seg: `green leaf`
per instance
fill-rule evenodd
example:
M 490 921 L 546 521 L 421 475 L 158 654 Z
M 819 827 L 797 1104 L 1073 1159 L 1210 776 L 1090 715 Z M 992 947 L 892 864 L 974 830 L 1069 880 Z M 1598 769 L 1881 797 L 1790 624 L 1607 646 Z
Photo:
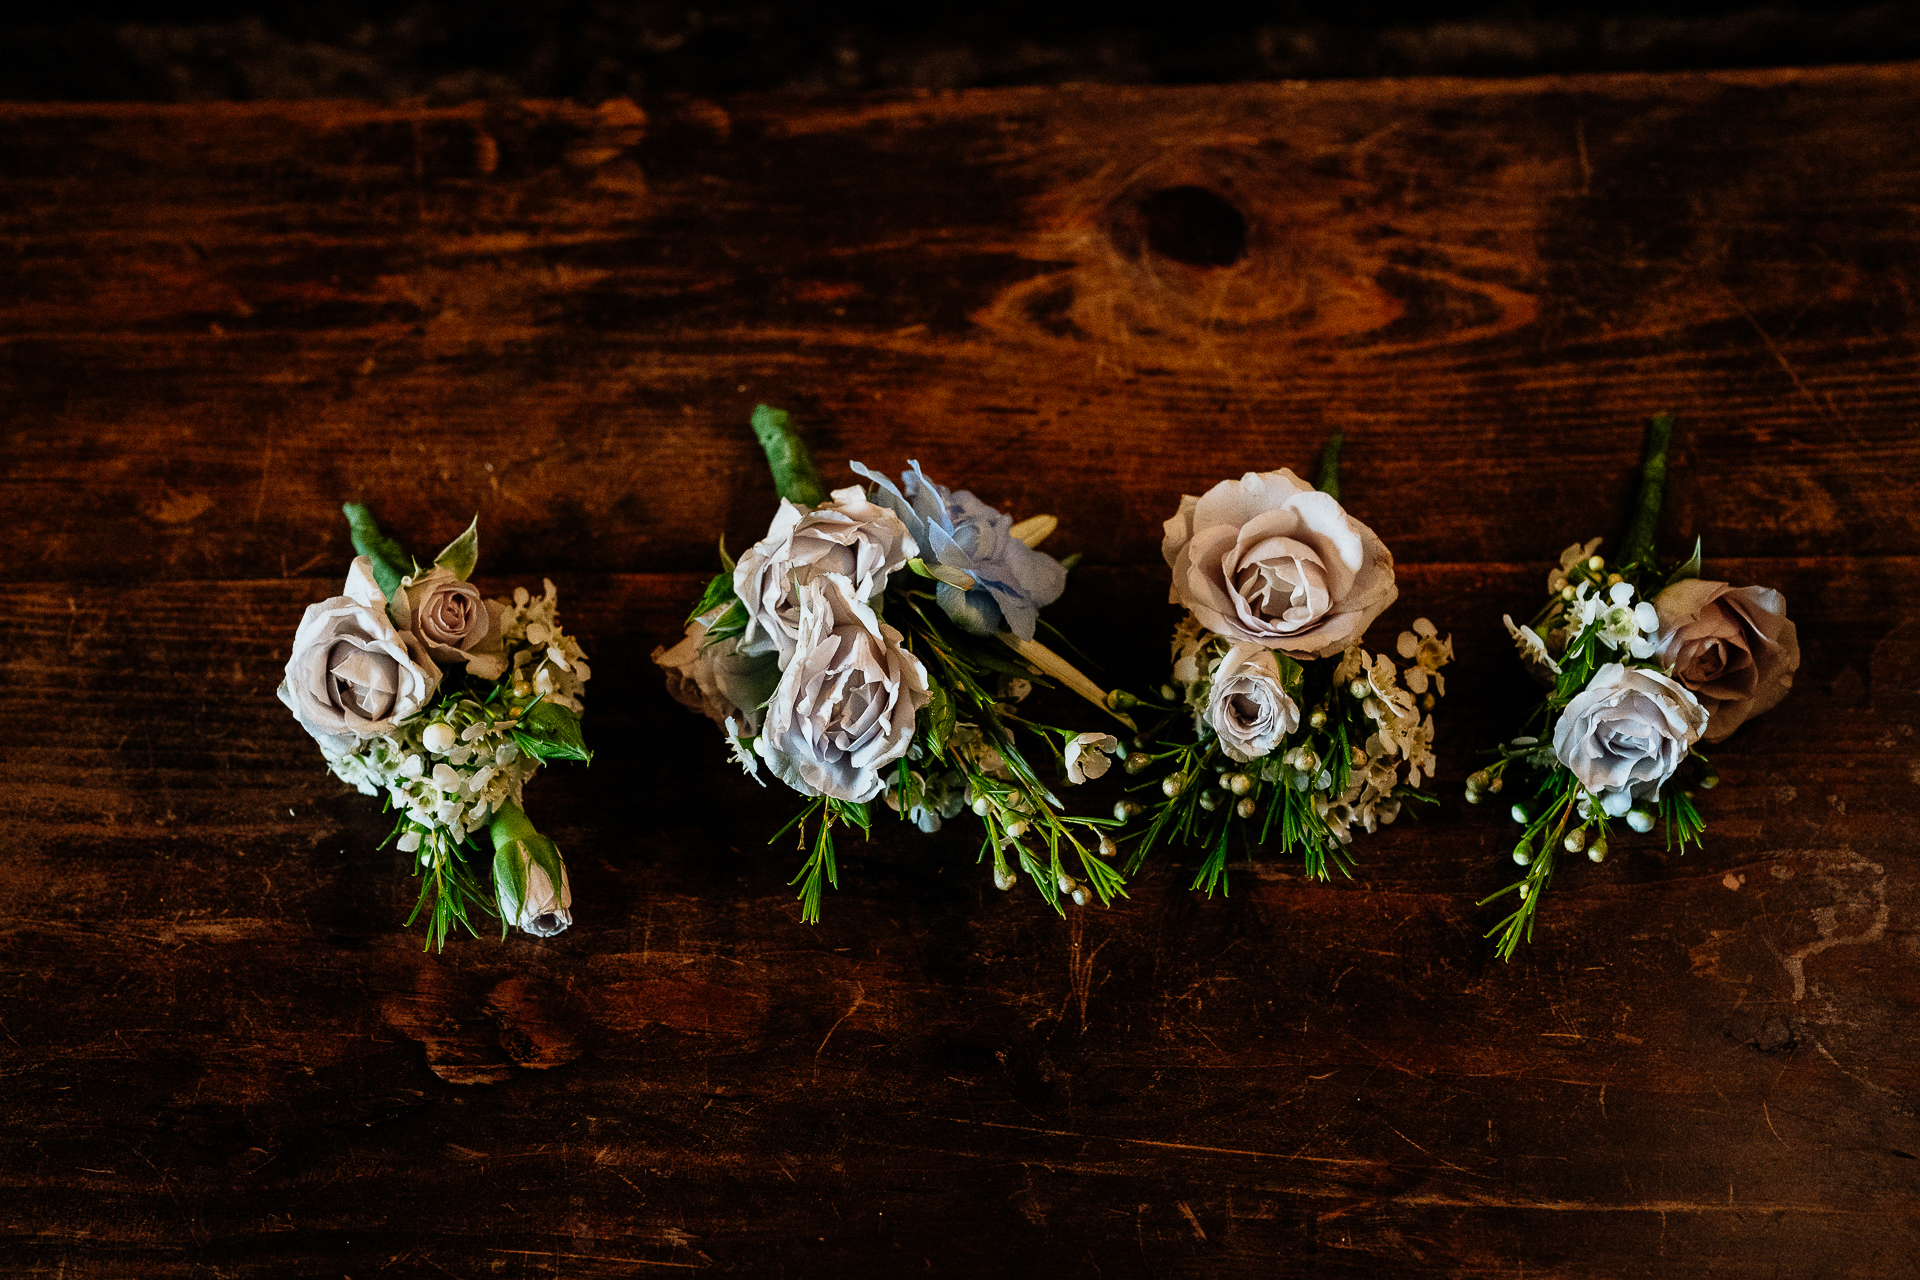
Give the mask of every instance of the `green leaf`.
M 1664 586 L 1671 586 L 1678 582 L 1691 579 L 1698 579 L 1701 575 L 1703 563 L 1702 555 L 1703 549 L 1703 539 L 1697 537 L 1695 548 L 1690 559 L 1674 570 L 1665 582 Z
M 739 598 L 735 590 L 732 573 L 717 574 L 707 585 L 700 599 L 688 616 L 686 621 L 689 626 L 697 618 L 726 602 L 738 602 Z
M 803 506 L 816 506 L 826 500 L 828 492 L 806 446 L 792 425 L 790 414 L 763 404 L 755 406 L 751 420 L 752 428 L 766 454 L 776 489 L 782 497 Z
M 1344 438 L 1341 433 L 1336 432 L 1328 440 L 1323 448 L 1315 484 L 1317 489 L 1338 500 L 1340 489 L 1338 479 L 1339 460 Z
M 477 566 L 478 548 L 477 513 L 467 529 L 457 538 L 438 554 L 434 562 L 435 566 L 449 569 L 461 582 L 469 579 Z
M 369 558 L 375 580 L 389 601 L 398 593 L 400 581 L 412 572 L 412 559 L 399 544 L 383 532 L 366 506 L 358 503 L 345 503 L 342 509 L 349 522 L 352 540 L 357 554 Z
M 517 744 L 528 754 L 542 760 L 567 759 L 590 763 L 592 754 L 586 746 L 578 716 L 567 707 L 548 701 L 540 701 L 523 715 L 520 729 L 514 733 Z

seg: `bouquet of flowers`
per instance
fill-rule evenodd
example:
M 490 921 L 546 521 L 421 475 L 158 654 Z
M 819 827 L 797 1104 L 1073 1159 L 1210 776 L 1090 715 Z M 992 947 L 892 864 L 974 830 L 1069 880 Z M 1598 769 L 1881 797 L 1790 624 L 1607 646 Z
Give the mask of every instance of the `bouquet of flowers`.
M 855 461 L 850 468 L 871 484 L 828 491 L 787 414 L 762 405 L 752 424 L 766 452 L 781 501 L 766 536 L 734 561 L 720 547 L 723 567 L 694 607 L 681 642 L 653 652 L 677 701 L 706 714 L 722 729 L 734 759 L 757 781 L 763 768 L 808 801 L 775 839 L 794 829 L 806 858 L 796 877 L 804 922 L 818 922 L 824 885 L 837 886 L 835 827 L 871 832 L 876 800 L 928 833 L 970 808 L 985 826 L 981 859 L 990 859 L 997 887 L 1011 888 L 1017 864 L 1056 910 L 1122 892 L 1122 876 L 1102 859 L 1116 852 L 1103 819 L 1067 815 L 1036 762 L 1075 783 L 1105 773 L 1118 738 L 1037 722 L 1021 710 L 1032 689 L 1058 681 L 1132 728 L 1117 702 L 1036 637 L 1040 610 L 1063 594 L 1068 566 L 1035 548 L 1057 525 L 1050 515 L 1015 521 L 964 490 L 950 490 L 926 477 L 916 461 L 897 483 Z
M 1706 825 L 1694 803 L 1695 790 L 1711 790 L 1719 777 L 1696 743 L 1720 741 L 1785 697 L 1800 659 L 1796 630 L 1778 590 L 1703 579 L 1700 540 L 1685 563 L 1661 565 L 1653 551 L 1675 419 L 1664 413 L 1648 425 L 1638 508 L 1624 543 L 1611 563 L 1598 553 L 1600 538 L 1567 547 L 1548 579 L 1548 599 L 1525 627 L 1504 618 L 1526 670 L 1550 691 L 1535 712 L 1527 732 L 1494 749 L 1495 761 L 1467 778 L 1466 798 L 1475 804 L 1503 790 L 1509 773 L 1537 782 L 1510 810 L 1524 830 L 1511 856 L 1527 873 L 1486 900 L 1517 891 L 1519 906 L 1489 932 L 1508 959 L 1531 928 L 1560 852 L 1605 860 L 1612 820 L 1621 819 L 1639 834 L 1662 826 L 1668 848 L 1698 844 Z
M 558 848 L 535 829 L 521 806 L 525 783 L 547 759 L 591 760 L 581 733 L 582 693 L 591 672 L 579 645 L 559 626 L 553 582 L 538 597 L 519 587 L 510 600 L 485 599 L 469 581 L 478 559 L 477 520 L 424 569 L 380 529 L 364 505 L 345 506 L 357 552 L 341 594 L 306 608 L 277 695 L 316 741 L 333 775 L 367 795 L 383 794 L 397 816 L 389 839 L 417 857 L 423 884 L 409 925 L 427 910 L 429 943 L 440 948 L 455 923 L 474 933 L 474 909 L 492 914 L 497 901 L 503 939 L 510 924 L 536 936 L 553 936 L 570 926 L 571 889 Z M 490 846 L 492 893 L 483 889 L 474 867 Z
M 1452 644 L 1424 617 L 1398 637 L 1396 649 L 1405 666 L 1361 648 L 1366 628 L 1397 597 L 1392 556 L 1373 531 L 1350 516 L 1338 502 L 1337 466 L 1341 437 L 1334 436 L 1324 451 L 1316 488 L 1284 469 L 1221 482 L 1201 497 L 1183 496 L 1179 512 L 1165 523 L 1164 556 L 1173 572 L 1169 599 L 1187 610 L 1174 631 L 1172 682 L 1160 691 L 1173 710 L 1153 732 L 1138 737 L 1124 767 L 1136 775 L 1158 766 L 1160 797 L 1126 867 L 1130 875 L 1162 842 L 1193 841 L 1208 851 L 1192 887 L 1225 891 L 1231 835 L 1237 818 L 1250 845 L 1277 835 L 1284 854 L 1300 853 L 1308 876 L 1324 880 L 1333 866 L 1350 875 L 1348 850 L 1356 824 L 1369 833 L 1395 820 L 1407 800 L 1433 801 L 1419 786 L 1434 770 L 1432 709 L 1445 688 L 1440 670 L 1452 659 Z M 1122 800 L 1117 816 L 1136 817 L 1145 806 Z

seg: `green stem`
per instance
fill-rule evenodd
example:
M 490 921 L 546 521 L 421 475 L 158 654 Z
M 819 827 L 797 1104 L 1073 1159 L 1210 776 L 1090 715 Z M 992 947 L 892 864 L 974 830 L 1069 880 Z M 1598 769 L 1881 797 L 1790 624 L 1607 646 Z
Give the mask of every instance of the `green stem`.
M 1644 445 L 1640 486 L 1634 517 L 1616 560 L 1616 565 L 1623 570 L 1628 566 L 1652 562 L 1655 537 L 1663 500 L 1668 468 L 1668 455 L 1676 422 L 1675 415 L 1669 412 L 1656 415 L 1648 424 Z
M 826 500 L 828 492 L 806 446 L 793 426 L 789 413 L 763 405 L 755 406 L 751 420 L 752 428 L 766 454 L 771 473 L 779 495 L 802 506 L 816 506 Z
M 1337 500 L 1339 496 L 1338 466 L 1344 438 L 1342 433 L 1336 432 L 1328 439 L 1321 454 L 1316 481 L 1316 488 Z

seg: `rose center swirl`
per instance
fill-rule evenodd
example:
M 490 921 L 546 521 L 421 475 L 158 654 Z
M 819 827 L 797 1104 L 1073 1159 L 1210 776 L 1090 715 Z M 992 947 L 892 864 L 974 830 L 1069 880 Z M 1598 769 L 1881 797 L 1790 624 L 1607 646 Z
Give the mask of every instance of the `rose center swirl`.
M 1247 550 L 1234 580 L 1238 593 L 1259 615 L 1295 627 L 1306 625 L 1326 613 L 1330 600 L 1324 565 L 1312 549 L 1294 538 L 1267 538 Z

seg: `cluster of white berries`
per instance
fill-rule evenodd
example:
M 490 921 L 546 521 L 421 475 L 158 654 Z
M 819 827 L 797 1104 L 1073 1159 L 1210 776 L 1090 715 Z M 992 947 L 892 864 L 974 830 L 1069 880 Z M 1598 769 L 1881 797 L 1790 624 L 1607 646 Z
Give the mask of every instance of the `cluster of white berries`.
M 557 620 L 557 590 L 551 579 L 545 579 L 543 596 L 535 597 L 526 589 L 517 587 L 501 621 L 510 664 L 506 680 L 517 699 L 539 695 L 578 714 L 583 711 L 582 692 L 592 673 L 582 650 L 573 637 L 563 632 Z
M 365 741 L 355 752 L 328 760 L 336 776 L 370 796 L 386 791 L 394 807 L 405 813 L 405 827 L 398 844 L 406 852 L 421 852 L 425 864 L 444 839 L 456 843 L 485 826 L 495 812 L 508 801 L 519 803 L 526 780 L 541 762 L 524 754 L 512 736 L 519 723 L 511 706 L 487 705 L 463 697 L 401 724 L 393 734 Z
M 350 753 L 326 755 L 332 773 L 367 796 L 387 793 L 393 807 L 404 815 L 398 847 L 428 865 L 487 824 L 503 805 L 520 802 L 526 780 L 540 767 L 540 760 L 524 753 L 514 737 L 522 712 L 536 696 L 580 713 L 582 689 L 592 673 L 578 644 L 557 625 L 555 585 L 548 579 L 542 598 L 518 588 L 502 622 L 510 668 L 504 680 L 513 696 L 485 703 L 467 696 L 449 697 L 398 725 L 392 733 L 363 740 Z

